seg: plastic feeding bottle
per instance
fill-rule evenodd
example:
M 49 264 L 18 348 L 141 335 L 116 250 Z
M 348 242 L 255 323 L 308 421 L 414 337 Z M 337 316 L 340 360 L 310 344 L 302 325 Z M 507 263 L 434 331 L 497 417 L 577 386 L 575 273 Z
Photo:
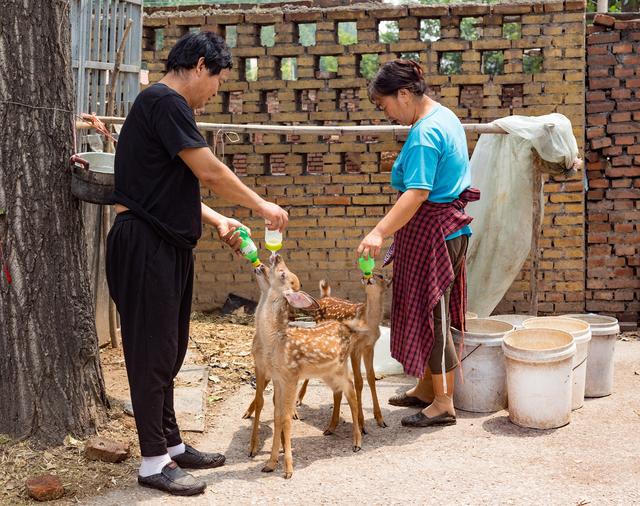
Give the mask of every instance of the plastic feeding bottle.
M 282 243 L 283 239 L 282 234 L 279 230 L 269 230 L 268 226 L 271 224 L 267 221 L 265 221 L 265 246 L 273 255 L 282 248 Z
M 375 266 L 375 261 L 373 257 L 369 256 L 367 258 L 361 257 L 358 259 L 358 263 L 359 267 L 362 272 L 365 279 L 371 278 L 372 276 L 373 270 Z
M 238 229 L 239 235 L 242 240 L 240 251 L 243 256 L 252 263 L 253 267 L 257 268 L 262 264 L 258 256 L 258 252 L 257 248 L 255 244 L 251 238 L 248 231 L 245 227 L 239 227 Z

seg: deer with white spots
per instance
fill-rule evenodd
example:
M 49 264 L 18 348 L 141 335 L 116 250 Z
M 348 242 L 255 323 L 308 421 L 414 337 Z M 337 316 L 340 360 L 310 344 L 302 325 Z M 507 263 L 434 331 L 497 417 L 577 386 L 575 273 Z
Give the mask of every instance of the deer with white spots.
M 277 254 L 272 261 L 271 269 L 268 274 L 269 286 L 263 305 L 264 310 L 256 314 L 256 326 L 275 343 L 270 350 L 266 350 L 265 359 L 270 361 L 271 378 L 274 386 L 274 428 L 271 455 L 262 472 L 271 472 L 277 467 L 281 437 L 284 448 L 284 478 L 291 478 L 293 471 L 291 440 L 292 417 L 295 410 L 296 392 L 299 379 L 312 377 L 322 379 L 334 392 L 346 395 L 351 410 L 353 422 L 352 435 L 352 449 L 357 452 L 361 447 L 361 432 L 358 420 L 357 396 L 348 372 L 347 359 L 363 332 L 367 330 L 363 322 L 355 319 L 343 322 L 329 321 L 312 328 L 291 328 L 288 324 L 289 305 L 301 309 L 319 308 L 317 301 L 306 292 L 293 290 L 290 282 L 291 274 L 282 258 Z M 265 276 L 265 271 L 257 271 L 256 276 Z
M 365 303 L 356 303 L 343 299 L 331 297 L 331 288 L 328 282 L 324 280 L 320 280 L 320 293 L 321 297 L 318 301 L 319 309 L 310 312 L 317 323 L 329 320 L 343 321 L 348 319 L 361 318 L 365 323 L 367 330 L 357 342 L 357 346 L 353 347 L 350 355 L 359 410 L 359 425 L 362 432 L 366 434 L 362 404 L 362 398 L 363 380 L 361 370 L 361 360 L 364 361 L 367 379 L 372 395 L 374 417 L 379 427 L 388 427 L 384 421 L 378 399 L 375 383 L 375 374 L 373 365 L 375 344 L 380 336 L 380 325 L 383 315 L 384 293 L 390 282 L 385 280 L 381 274 L 375 274 L 369 278 L 363 278 L 366 299 Z M 334 405 L 331 421 L 325 433 L 327 435 L 332 434 L 339 422 L 340 405 L 342 397 L 339 393 L 334 395 Z M 309 380 L 305 380 L 299 392 L 297 405 L 301 405 Z
M 260 291 L 260 297 L 255 313 L 256 330 L 252 347 L 252 353 L 254 360 L 256 383 L 256 390 L 254 399 L 243 415 L 244 419 L 250 418 L 255 411 L 251 434 L 249 456 L 253 457 L 257 454 L 259 443 L 259 426 L 260 416 L 264 403 L 264 391 L 270 380 L 271 374 L 271 355 L 274 345 L 275 334 L 269 326 L 265 327 L 262 323 L 267 319 L 272 311 L 271 306 L 266 303 L 270 286 L 269 279 L 269 268 L 262 264 L 256 271 L 256 278 Z M 300 283 L 296 275 L 289 271 L 282 283 L 289 290 L 296 291 L 300 290 Z M 292 415 L 297 419 L 297 412 Z

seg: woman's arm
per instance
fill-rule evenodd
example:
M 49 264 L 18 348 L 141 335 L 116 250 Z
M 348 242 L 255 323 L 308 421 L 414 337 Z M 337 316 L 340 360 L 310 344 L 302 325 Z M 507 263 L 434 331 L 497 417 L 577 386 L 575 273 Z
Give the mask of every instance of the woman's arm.
M 363 240 L 358 247 L 357 251 L 359 255 L 366 257 L 370 256 L 376 257 L 380 252 L 384 239 L 392 235 L 408 223 L 418 210 L 424 201 L 426 201 L 429 195 L 429 190 L 413 189 L 409 189 L 401 195 L 392 208 L 368 235 Z

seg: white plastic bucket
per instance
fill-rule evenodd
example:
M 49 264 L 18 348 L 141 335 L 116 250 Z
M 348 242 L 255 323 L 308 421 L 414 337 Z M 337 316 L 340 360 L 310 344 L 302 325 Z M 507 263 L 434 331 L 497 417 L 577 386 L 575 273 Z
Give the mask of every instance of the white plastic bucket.
M 572 364 L 576 349 L 574 338 L 567 332 L 550 329 L 522 329 L 509 332 L 505 335 L 502 346 L 505 358 L 509 419 L 518 426 L 539 429 L 549 429 L 564 426 L 570 422 L 572 397 Z
M 620 331 L 618 320 L 613 317 L 591 314 L 571 314 L 565 316 L 581 320 L 591 325 L 592 338 L 590 342 L 586 370 L 585 397 L 601 397 L 610 395 L 613 390 L 614 364 L 614 354 L 617 337 Z
M 502 346 L 503 337 L 508 332 L 514 330 L 513 325 L 504 322 L 486 319 L 473 319 L 467 321 L 461 358 L 461 365 L 456 371 L 456 386 L 454 390 L 454 406 L 458 409 L 471 412 L 486 413 L 494 412 L 506 408 L 507 401 L 506 382 L 506 376 Z M 458 345 L 462 339 L 462 333 L 457 329 L 451 328 L 454 342 Z
M 377 376 L 399 375 L 404 373 L 404 369 L 401 363 L 400 363 L 391 357 L 390 327 L 380 326 L 380 336 L 374 347 L 374 370 Z
M 525 320 L 523 323 L 524 328 L 556 329 L 570 333 L 574 338 L 576 346 L 576 352 L 573 365 L 573 378 L 572 411 L 581 408 L 584 404 L 585 392 L 586 364 L 588 356 L 591 337 L 590 327 L 588 323 L 571 318 L 550 316 L 552 317 L 536 317 Z
M 501 315 L 496 315 L 488 317 L 487 318 L 492 320 L 496 320 L 508 323 L 512 325 L 517 329 L 523 328 L 523 322 L 531 317 L 530 315 L 518 314 L 503 314 Z

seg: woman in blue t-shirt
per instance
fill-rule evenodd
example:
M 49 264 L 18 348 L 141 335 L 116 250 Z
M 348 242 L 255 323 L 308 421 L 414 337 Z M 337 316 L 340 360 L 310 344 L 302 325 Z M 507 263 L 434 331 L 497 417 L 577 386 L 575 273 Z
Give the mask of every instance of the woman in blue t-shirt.
M 453 112 L 426 95 L 427 88 L 421 67 L 413 61 L 393 60 L 381 68 L 369 86 L 369 97 L 389 120 L 412 127 L 392 169 L 390 185 L 400 193 L 395 205 L 358 246 L 358 254 L 377 256 L 385 238 L 394 235 L 394 242 L 386 261 L 393 261 L 393 288 L 391 338 L 391 355 L 403 364 L 406 373 L 418 378 L 417 386 L 388 400 L 391 405 L 425 408 L 415 414 L 401 419 L 404 426 L 447 425 L 457 423 L 453 402 L 454 372 L 458 362 L 449 326 L 463 327 L 466 302 L 465 271 L 464 267 L 471 219 L 464 211 L 466 202 L 479 199 L 479 191 L 470 188 L 469 160 L 464 128 Z

